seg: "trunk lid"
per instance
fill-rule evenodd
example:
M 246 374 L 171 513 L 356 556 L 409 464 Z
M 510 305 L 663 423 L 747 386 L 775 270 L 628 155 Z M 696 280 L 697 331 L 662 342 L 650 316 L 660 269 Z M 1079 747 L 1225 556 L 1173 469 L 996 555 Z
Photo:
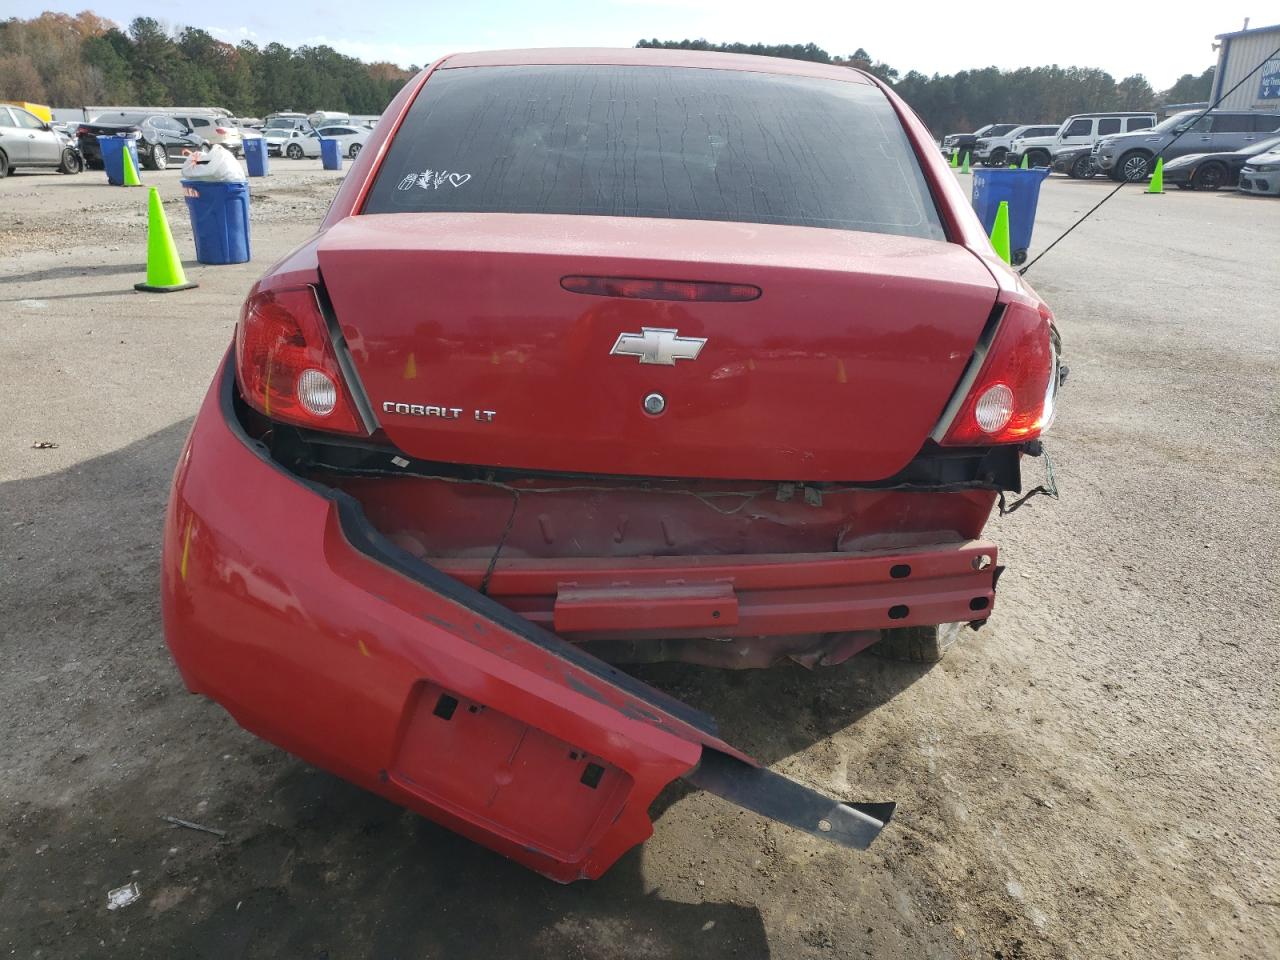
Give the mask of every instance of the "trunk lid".
M 378 421 L 390 440 L 412 456 L 433 460 L 545 471 L 651 476 L 872 482 L 895 474 L 921 449 L 963 371 L 996 299 L 996 282 L 978 259 L 960 245 L 882 234 L 745 223 L 547 215 L 401 213 L 352 217 L 328 229 L 317 248 L 322 278 Z M 749 303 L 637 300 L 572 293 L 560 287 L 561 277 L 583 275 L 755 285 L 763 294 Z M 644 327 L 706 340 L 696 357 L 667 364 L 640 361 Z M 645 411 L 646 396 L 662 394 L 666 409 L 657 417 Z M 623 333 L 636 335 L 622 354 L 611 353 Z

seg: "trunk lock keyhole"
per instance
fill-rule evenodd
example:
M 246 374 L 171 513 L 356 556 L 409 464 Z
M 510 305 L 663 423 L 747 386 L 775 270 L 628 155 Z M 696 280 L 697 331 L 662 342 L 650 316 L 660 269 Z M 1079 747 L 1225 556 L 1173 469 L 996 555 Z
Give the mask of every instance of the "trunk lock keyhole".
M 648 394 L 644 399 L 643 404 L 645 410 L 648 414 L 656 416 L 660 414 L 665 410 L 666 404 L 666 400 L 664 396 L 656 392 Z

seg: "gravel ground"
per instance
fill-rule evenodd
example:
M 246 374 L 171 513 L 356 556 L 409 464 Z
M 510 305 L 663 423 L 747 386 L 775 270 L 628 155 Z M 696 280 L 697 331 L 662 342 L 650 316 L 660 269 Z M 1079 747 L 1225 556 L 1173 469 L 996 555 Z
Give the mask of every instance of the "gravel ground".
M 833 848 L 688 789 L 672 789 L 655 812 L 655 836 L 597 882 L 560 887 L 249 737 L 213 705 L 185 693 L 162 644 L 157 603 L 159 533 L 170 470 L 253 277 L 315 227 L 340 177 L 313 161 L 281 162 L 253 189 L 254 263 L 233 267 L 186 266 L 200 289 L 166 296 L 134 294 L 144 256 L 144 192 L 107 188 L 101 176 L 14 175 L 0 189 L 0 689 L 0 950 L 18 957 L 251 957 L 844 958 L 1262 958 L 1280 956 L 1278 590 L 1277 327 L 1268 312 L 1280 250 L 1280 202 L 1227 194 L 1120 195 L 1030 273 L 1057 312 L 1072 373 L 1051 442 L 1063 499 L 1040 499 L 989 527 L 1008 566 L 994 620 L 933 670 L 861 657 L 840 669 L 728 673 L 672 665 L 644 676 L 717 715 L 727 737 L 787 774 L 853 799 L 898 799 L 901 813 L 867 854 Z M 1105 184 L 1052 179 L 1045 184 L 1036 241 L 1044 244 L 1098 198 Z M 175 171 L 145 175 L 161 189 L 180 250 L 193 251 Z M 110 912 L 106 892 L 133 881 L 141 899 Z M 225 839 L 169 825 L 166 814 L 225 829 Z

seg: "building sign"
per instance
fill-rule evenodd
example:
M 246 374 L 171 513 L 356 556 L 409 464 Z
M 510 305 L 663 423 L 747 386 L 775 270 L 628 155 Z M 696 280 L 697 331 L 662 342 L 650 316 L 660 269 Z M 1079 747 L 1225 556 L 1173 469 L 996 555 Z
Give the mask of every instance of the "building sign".
M 1262 68 L 1259 92 L 1259 99 L 1280 99 L 1280 58 L 1274 58 L 1267 61 Z

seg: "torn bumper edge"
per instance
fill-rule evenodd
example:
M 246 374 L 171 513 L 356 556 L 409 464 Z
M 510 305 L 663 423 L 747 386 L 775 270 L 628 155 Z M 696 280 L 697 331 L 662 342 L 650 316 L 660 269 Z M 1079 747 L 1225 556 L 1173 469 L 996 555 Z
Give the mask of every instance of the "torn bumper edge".
M 355 499 L 286 472 L 243 432 L 234 414 L 232 366 L 225 359 L 180 454 L 163 535 L 162 604 L 166 639 L 188 687 L 221 703 L 244 728 L 322 768 L 408 807 L 559 882 L 598 877 L 625 852 L 653 833 L 647 811 L 662 789 L 679 777 L 755 812 L 848 847 L 865 848 L 889 820 L 893 804 L 844 804 L 770 771 L 719 738 L 713 719 L 610 666 L 394 546 L 366 522 Z

